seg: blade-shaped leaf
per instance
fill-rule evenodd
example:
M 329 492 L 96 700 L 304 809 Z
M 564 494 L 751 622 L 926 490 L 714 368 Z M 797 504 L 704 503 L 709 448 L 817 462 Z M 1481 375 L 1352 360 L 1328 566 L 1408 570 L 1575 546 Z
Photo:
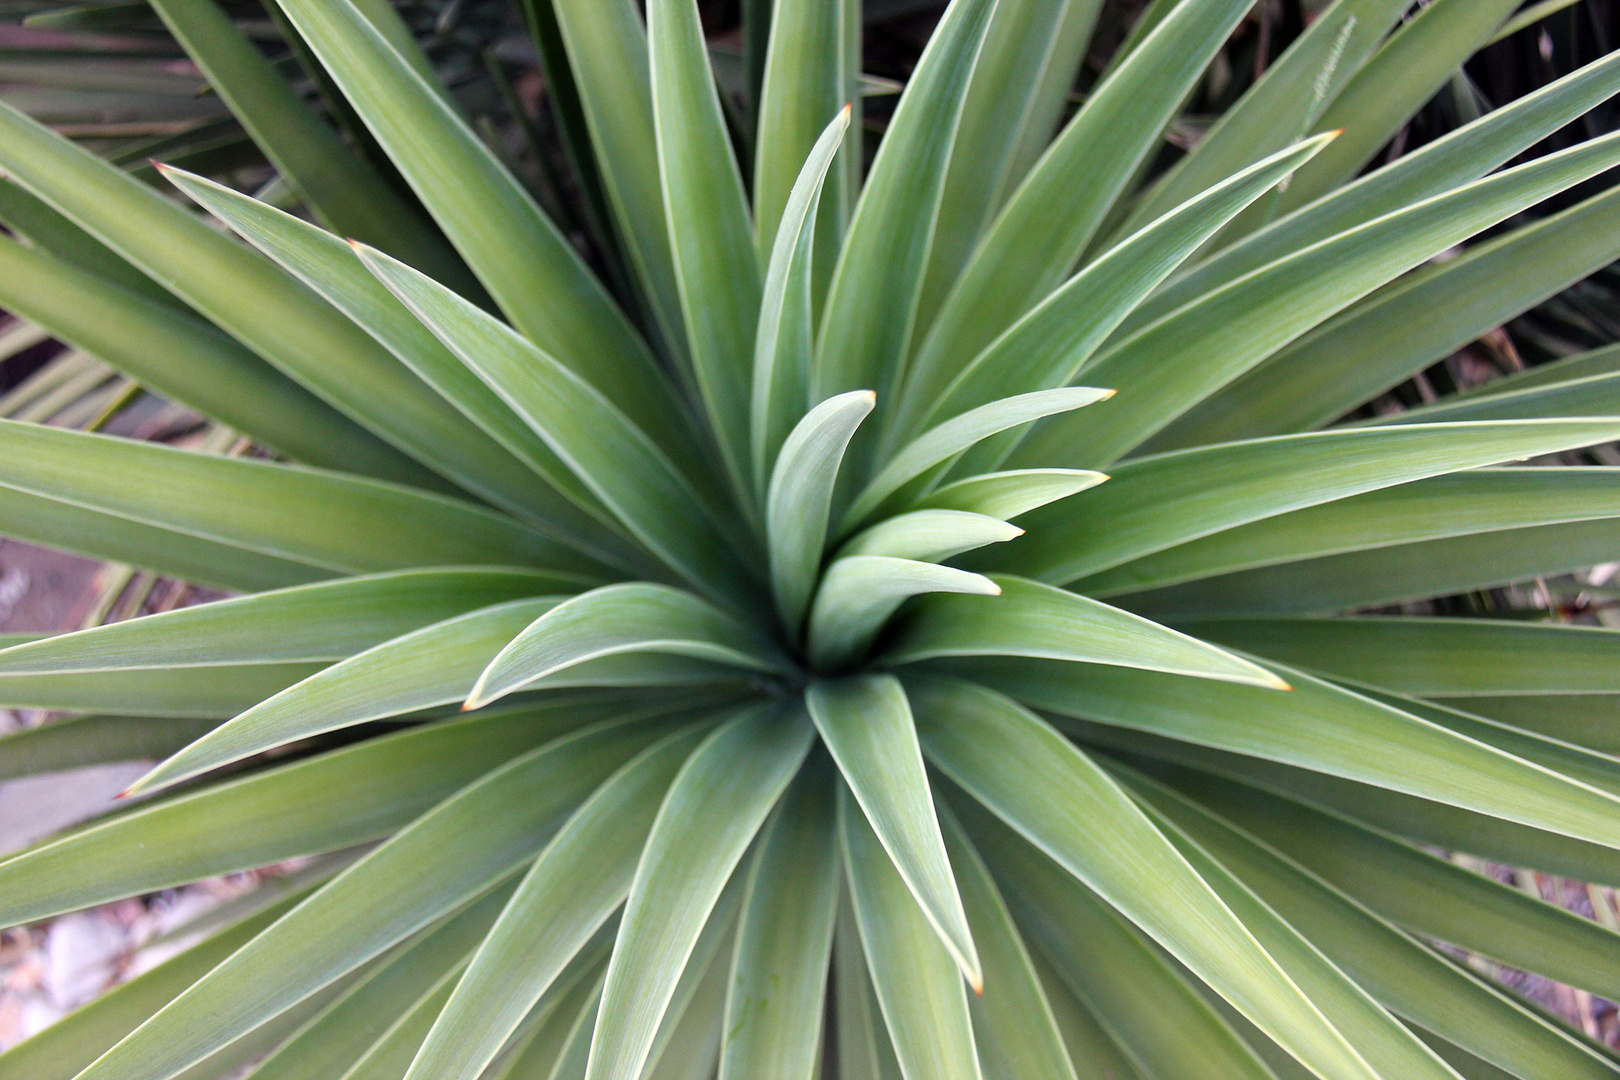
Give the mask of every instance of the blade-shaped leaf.
M 822 758 L 803 767 L 762 833 L 750 870 L 730 972 L 719 1080 L 745 1080 L 765 1076 L 786 1080 L 811 1080 L 821 1049 L 823 1007 L 840 880 L 831 770 Z
M 626 897 L 647 834 L 669 785 L 708 726 L 691 725 L 650 746 L 601 785 L 579 808 L 541 853 L 479 950 L 405 1076 L 409 1080 L 431 1077 L 466 1080 L 477 1079 L 532 1008 L 548 994 L 574 958 Z
M 982 992 L 983 975 L 940 830 L 909 704 L 899 681 L 889 675 L 868 675 L 812 683 L 805 700 L 817 729 L 872 830 L 957 966 L 978 992 Z
M 1002 587 L 983 575 L 927 562 L 879 556 L 841 557 L 828 568 L 809 615 L 808 652 L 811 664 L 820 671 L 836 670 L 858 659 L 870 648 L 889 616 L 907 599 L 924 594 L 941 593 L 999 596 Z
M 1084 499 L 1050 508 L 1028 523 L 1029 534 L 1007 545 L 984 553 L 972 561 L 1004 566 L 1043 580 L 1067 583 L 1182 543 L 1274 515 L 1441 474 L 1608 440 L 1620 433 L 1620 420 L 1553 420 L 1420 425 L 1291 435 L 1178 451 L 1126 463 L 1115 469 L 1111 482 Z
M 474 609 L 570 587 L 555 577 L 515 569 L 469 568 L 401 571 L 338 580 L 221 601 L 110 624 L 0 650 L 0 673 L 50 673 L 340 660 L 391 639 Z
M 724 565 L 725 542 L 705 514 L 701 501 L 679 471 L 639 427 L 587 381 L 480 309 L 401 263 L 370 249 L 358 248 L 363 261 L 434 333 L 512 407 L 638 539 L 670 566 L 713 591 L 736 589 L 736 565 Z
M 931 759 L 952 779 L 1150 935 L 1289 1052 L 1321 1077 L 1374 1077 L 1378 1075 L 1223 899 L 1102 769 L 1047 724 L 1006 698 L 968 683 L 921 683 L 917 688 L 920 730 Z M 1094 827 L 1100 819 L 1110 822 L 1106 831 Z
M 1016 395 L 973 408 L 933 427 L 896 451 L 850 505 L 843 518 L 842 535 L 866 521 L 890 501 L 914 502 L 915 498 L 906 498 L 907 487 L 929 470 L 991 436 L 1041 418 L 1081 408 L 1113 397 L 1114 391 L 1087 387 L 1062 387 Z
M 902 1074 L 872 986 L 849 890 L 844 886 L 840 891 L 839 907 L 834 932 L 834 1020 L 840 1076 L 860 1080 L 901 1080 Z
M 694 595 L 671 587 L 642 583 L 625 583 L 594 590 L 540 612 L 491 658 L 468 695 L 464 708 L 476 708 L 529 685 L 549 675 L 592 660 L 630 653 L 647 652 L 687 657 L 757 671 L 780 673 L 789 670 L 787 660 L 745 623 Z
M 140 717 L 205 718 L 217 721 L 322 670 L 320 663 L 291 663 L 287 664 L 231 665 L 207 669 L 168 669 L 40 674 L 0 674 L 0 699 L 6 706 L 80 712 L 117 712 Z
M 980 1080 L 981 1074 L 964 986 L 956 965 L 846 786 L 840 785 L 838 815 L 846 876 L 868 968 L 901 1071 L 908 1077 L 928 1077 L 940 1080 Z
M 687 761 L 664 799 L 635 875 L 603 993 L 586 1075 L 589 1080 L 635 1080 L 649 1056 L 658 1028 L 702 929 L 738 861 L 810 749 L 813 729 L 805 716 L 763 706 L 748 709 L 708 737 Z
M 751 413 L 751 460 L 757 495 L 766 497 L 773 464 L 809 401 L 814 328 L 812 286 L 813 252 L 817 242 L 817 211 L 829 169 L 851 121 L 847 106 L 836 115 L 813 145 L 786 200 L 768 260 L 753 355 Z M 797 3 L 799 8 L 841 11 L 843 4 Z M 768 154 L 761 144 L 761 166 Z
M 919 603 L 882 656 L 891 665 L 944 657 L 995 656 L 1041 657 L 1099 665 L 1120 665 L 1251 685 L 1269 690 L 1288 689 L 1289 684 L 1263 668 L 1203 642 L 1118 609 L 1061 589 L 1006 575 L 991 578 L 1002 590 L 1000 597 L 930 596 Z
M 56 720 L 0 736 L 0 781 L 98 764 L 165 757 L 216 727 L 218 720 L 180 717 L 168 718 L 95 714 Z
M 766 529 L 773 589 L 778 613 L 791 636 L 797 637 L 821 567 L 836 480 L 850 439 L 876 403 L 873 392 L 856 390 L 824 400 L 800 419 L 786 437 L 776 458 L 766 499 Z
M 655 128 L 667 223 L 692 365 L 714 437 L 739 494 L 753 491 L 748 449 L 751 360 L 760 306 L 760 273 L 742 181 L 731 147 L 713 78 L 696 0 L 653 0 L 648 6 L 648 47 Z
M 1406 411 L 1403 415 L 1405 423 L 1425 423 L 1475 420 L 1524 419 L 1557 416 L 1609 416 L 1620 414 L 1620 378 L 1611 373 L 1499 392 L 1449 396 L 1430 405 Z M 1355 426 L 1375 426 L 1369 423 Z
M 838 552 L 839 558 L 861 555 L 941 562 L 963 552 L 990 544 L 1005 542 L 1023 534 L 1023 530 L 996 517 L 958 510 L 932 509 L 915 511 L 886 519 L 856 535 L 842 545 Z
M 1011 519 L 1045 505 L 1078 493 L 1109 479 L 1106 474 L 1089 470 L 1031 469 L 1000 472 L 970 477 L 941 486 L 920 499 L 916 506 L 979 513 L 995 518 Z

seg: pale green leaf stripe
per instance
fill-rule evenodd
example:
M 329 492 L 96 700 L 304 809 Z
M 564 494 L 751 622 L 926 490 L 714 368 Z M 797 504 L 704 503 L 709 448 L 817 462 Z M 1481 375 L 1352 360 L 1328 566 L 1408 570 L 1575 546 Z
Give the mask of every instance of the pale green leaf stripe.
M 210 718 L 216 720 L 233 714 L 323 669 L 319 662 L 218 667 L 204 670 L 183 669 L 0 675 L 0 700 L 6 707 L 89 712 L 117 712 L 133 716 L 180 718 Z
M 1322 427 L 1616 259 L 1620 254 L 1620 195 L 1612 191 L 1469 250 L 1460 257 L 1407 276 L 1306 335 L 1198 407 L 1153 440 L 1152 449 L 1166 449 Z M 1443 407 L 1432 412 L 1433 420 L 1511 418 L 1513 414 L 1475 415 L 1472 410 L 1454 416 Z M 1541 415 L 1600 415 L 1602 408 L 1590 405 L 1578 412 L 1552 411 Z M 1415 422 L 1418 418 L 1408 414 L 1382 422 Z
M 747 506 L 753 483 L 749 460 L 749 408 L 754 337 L 759 315 L 761 281 L 746 197 L 715 87 L 696 0 L 651 0 L 648 6 L 648 45 L 654 121 L 667 224 L 691 361 L 713 434 L 735 487 Z
M 915 319 L 947 169 L 963 105 L 994 4 L 985 0 L 954 0 L 931 36 L 893 115 L 860 194 L 824 305 L 812 383 L 814 399 L 861 387 L 876 390 L 887 408 L 893 408 L 911 344 Z
M 1283 212 L 1302 206 L 1354 176 L 1395 133 L 1443 86 L 1457 68 L 1489 40 L 1495 30 L 1519 4 L 1519 0 L 1435 0 L 1400 27 L 1360 69 L 1321 117 L 1320 128 L 1346 130 L 1336 145 L 1301 172 L 1280 201 Z
M 199 584 L 239 591 L 273 589 L 330 578 L 342 571 L 271 556 L 236 545 L 212 541 L 157 525 L 147 524 L 63 499 L 39 495 L 0 485 L 0 532 L 10 538 L 155 571 Z
M 1566 573 L 1612 561 L 1620 554 L 1620 519 L 1610 518 L 1537 526 L 1388 546 L 1255 569 L 1132 596 L 1120 602 L 1131 609 L 1158 619 L 1184 619 L 1204 615 L 1291 615 L 1335 612 L 1456 594 Z
M 1076 1073 L 1052 1008 L 1030 955 L 986 866 L 951 813 L 936 799 L 951 864 L 985 972 L 985 983 L 995 989 L 990 995 L 976 995 L 968 1000 L 980 1065 L 989 1076 L 1033 1080 L 1076 1080 Z
M 691 376 L 663 198 L 652 103 L 648 46 L 640 10 L 634 0 L 551 0 L 602 181 L 612 208 L 618 236 L 637 272 L 642 300 L 655 321 L 663 344 L 687 378 Z
M 484 606 L 569 588 L 571 584 L 546 574 L 503 568 L 450 568 L 399 571 L 344 579 L 214 602 L 56 636 L 0 650 L 0 674 L 120 670 L 341 660 L 393 638 Z
M 708 726 L 691 724 L 647 748 L 601 785 L 581 806 L 544 849 L 479 949 L 405 1076 L 407 1080 L 475 1080 L 561 976 L 626 896 L 647 834 L 670 783 Z
M 946 175 L 919 308 L 918 325 L 923 331 L 929 326 L 988 223 L 1052 137 L 1102 5 L 1096 0 L 998 0 L 964 101 Z
M 1160 217 L 1187 200 L 1306 133 L 1378 47 L 1388 30 L 1410 6 L 1402 0 L 1338 0 L 1316 17 L 1299 37 L 1266 69 L 1263 76 L 1234 103 L 1181 161 L 1136 204 L 1123 229 L 1133 229 Z
M 1618 1070 L 1595 1048 L 1584 1044 L 1579 1036 L 1426 948 L 1307 871 L 1190 800 L 1133 772 L 1121 772 L 1124 781 L 1238 877 L 1384 1006 L 1405 1019 L 1469 1045 L 1486 1060 L 1526 1080 L 1612 1080 Z
M 1620 55 L 1610 54 L 1502 107 L 1293 212 L 1179 275 L 1141 305 L 1127 320 L 1117 335 L 1123 336 L 1205 294 L 1289 254 L 1384 215 L 1478 179 L 1620 91 Z
M 344 1077 L 422 1000 L 442 988 L 459 971 L 500 912 L 501 891 L 428 930 L 417 941 L 408 940 L 378 959 L 379 969 L 367 975 L 282 1044 L 251 1073 L 256 1080 L 313 1080 L 320 1077 Z
M 806 698 L 810 716 L 872 830 L 957 967 L 979 993 L 985 979 L 942 837 L 906 692 L 892 675 L 878 674 L 812 682 Z
M 399 423 L 408 401 L 434 409 L 414 379 L 337 312 L 268 263 L 216 231 L 152 189 L 5 106 L 0 108 L 0 164 L 11 178 L 165 286 L 236 339 L 341 412 L 387 442 L 350 438 L 346 448 L 356 455 L 345 467 L 387 479 L 445 489 L 444 482 L 400 451 L 415 446 L 419 433 Z
M 941 562 L 963 552 L 991 544 L 1005 542 L 1023 534 L 1023 530 L 993 516 L 957 510 L 930 509 L 915 511 L 886 519 L 847 540 L 838 551 L 839 558 L 864 555 Z
M 957 783 L 1151 936 L 1318 1076 L 1374 1078 L 1378 1075 L 1245 924 L 1106 773 L 1054 729 L 1008 699 L 972 684 L 924 682 L 915 686 L 920 734 L 931 759 Z M 1099 819 L 1110 822 L 1106 831 L 1094 827 Z
M 823 1009 L 840 883 L 832 772 L 821 756 L 802 768 L 763 831 L 749 871 L 729 979 L 718 1080 L 752 1080 L 761 1076 L 781 1080 L 811 1080 L 821 1051 Z
M 765 521 L 773 590 L 777 610 L 791 638 L 797 639 L 823 559 L 835 485 L 848 443 L 876 402 L 872 391 L 857 390 L 834 396 L 818 404 L 792 427 L 775 460 L 765 502 Z
M 1141 931 L 1068 872 L 972 799 L 954 796 L 950 803 L 1004 890 L 1005 899 L 1030 944 L 1041 952 L 1110 1039 L 1126 1052 L 1134 1069 L 1144 1078 L 1220 1076 L 1224 1080 L 1275 1080 L 1253 1051 L 1169 963 Z
M 1006 471 L 971 477 L 945 485 L 922 497 L 916 505 L 922 508 L 937 508 L 977 513 L 1000 519 L 1011 519 L 1047 504 L 1080 492 L 1109 479 L 1106 474 L 1088 470 L 1032 469 Z
M 11 313 L 36 323 L 169 398 L 184 403 L 291 456 L 313 465 L 364 471 L 366 449 L 374 439 L 341 414 L 209 324 L 168 303 L 157 302 L 41 250 L 7 239 L 0 241 L 0 301 Z
M 1220 896 L 1323 1013 L 1380 1077 L 1426 1077 L 1432 1080 L 1460 1080 L 1456 1072 L 1326 956 L 1317 945 L 1283 919 L 1246 884 L 1149 804 L 1148 816 Z
M 900 1069 L 906 1077 L 945 1080 L 979 1080 L 982 1076 L 963 982 L 954 961 L 845 785 L 839 784 L 838 815 L 846 878 L 868 969 Z
M 653 739 L 659 728 L 643 722 L 611 721 L 553 742 L 513 760 L 456 793 L 330 882 L 173 1001 L 82 1073 L 81 1080 L 164 1080 L 288 1008 L 429 923 L 497 885 L 536 853 L 569 811 L 629 757 Z
M 220 721 L 206 718 L 91 715 L 52 721 L 0 736 L 0 781 L 103 763 L 162 758 L 204 734 Z
M 704 512 L 701 500 L 672 463 L 636 424 L 583 378 L 488 314 L 401 263 L 371 249 L 358 248 L 364 262 L 436 335 L 514 409 L 640 541 L 670 566 L 710 591 L 734 595 L 743 586 L 734 561 L 726 558 L 726 543 Z
M 1298 560 L 1494 531 L 1620 516 L 1620 469 L 1600 467 L 1474 469 L 1441 475 L 1381 489 L 1262 519 L 1156 552 L 1079 580 L 1074 587 L 1088 595 L 1104 597 Z
M 108 991 L 15 1046 L 0 1057 L 0 1075 L 12 1080 L 72 1080 L 83 1068 L 301 899 L 302 892 L 288 897 L 213 934 L 175 956 Z
M 1029 706 L 1063 715 L 1129 728 L 1380 787 L 1612 848 L 1620 847 L 1616 797 L 1427 720 L 1287 668 L 1293 692 L 1284 696 L 1238 685 L 1117 668 L 1092 668 L 1078 677 L 1073 668 L 1050 664 L 1009 666 L 1004 663 L 955 666 Z
M 604 988 L 601 1009 L 592 1038 L 586 1080 L 635 1080 L 648 1059 L 661 1021 L 706 922 L 737 863 L 810 748 L 814 730 L 805 716 L 761 705 L 746 711 L 709 736 L 682 767 L 659 811 L 634 878 Z
M 1177 6 L 1146 40 L 1093 93 L 1019 185 L 988 229 L 942 306 L 936 323 L 917 351 L 906 393 L 925 405 L 934 401 L 956 373 L 1018 318 L 1051 293 L 1069 273 L 1142 160 L 1158 146 L 1160 135 L 1227 36 L 1252 5 L 1242 0 L 1211 0 Z
M 0 420 L 0 486 L 150 526 L 316 568 L 310 577 L 435 565 L 532 565 L 590 578 L 599 572 L 580 555 L 508 518 L 471 504 L 392 484 L 339 473 L 198 453 L 153 444 Z M 311 505 L 323 508 L 319 516 L 308 513 Z
M 914 483 L 931 469 L 992 435 L 1056 414 L 1071 411 L 1113 397 L 1113 390 L 1085 387 L 1059 387 L 1015 395 L 981 405 L 945 420 L 897 449 L 861 492 L 856 496 L 843 516 L 840 534 L 845 536 L 891 502 L 913 502 L 905 495 L 916 492 Z
M 378 246 L 440 278 L 456 284 L 466 271 L 444 240 L 342 140 L 336 131 L 318 116 L 213 0 L 159 0 L 151 5 L 280 174 L 332 230 Z
M 1085 498 L 1051 507 L 1034 518 L 1025 537 L 975 558 L 973 564 L 1006 565 L 1043 580 L 1071 582 L 1201 537 L 1284 513 L 1436 475 L 1608 441 L 1620 435 L 1620 420 L 1577 419 L 1418 425 L 1283 436 L 1177 451 L 1125 463 L 1115 469 L 1112 481 Z
M 920 404 L 924 424 L 957 415 L 1010 394 L 1064 386 L 1134 306 L 1227 221 L 1321 149 L 1333 137 L 1329 134 L 1284 150 L 1193 199 L 1125 240 L 1085 267 L 1010 327 L 958 372 L 936 402 Z M 993 467 L 1008 447 L 1004 438 L 995 442 L 999 452 L 986 467 Z M 983 462 L 982 449 L 969 455 L 968 462 Z M 965 462 L 958 472 L 982 471 Z
M 386 42 L 348 0 L 283 0 L 282 6 L 417 193 L 508 317 L 524 335 L 594 387 L 654 436 L 679 446 L 680 411 L 668 409 L 669 388 L 624 315 L 577 254 L 482 142 L 440 96 Z
M 734 873 L 723 889 L 688 958 L 654 1038 L 642 1074 L 650 1080 L 712 1080 L 717 1065 L 730 956 L 734 951 L 736 916 L 746 884 L 746 873 Z
M 504 602 L 435 623 L 364 650 L 258 703 L 152 770 L 133 785 L 130 792 L 145 792 L 164 787 L 219 766 L 309 736 L 372 720 L 456 701 L 493 654 L 539 615 L 559 604 L 563 597 L 548 596 Z
M 634 566 L 637 553 L 610 531 L 622 528 L 531 428 L 397 300 L 357 258 L 351 246 L 330 233 L 202 177 L 171 169 L 167 174 L 171 182 L 316 291 L 372 335 L 507 452 L 546 482 L 542 485 L 507 462 L 487 475 L 470 479 L 484 494 L 582 547 L 602 549 L 618 563 Z
M 839 111 L 811 148 L 783 207 L 768 260 L 753 353 L 751 412 L 751 463 L 757 496 L 767 497 L 772 465 L 809 402 L 814 329 L 812 284 L 813 254 L 817 241 L 817 212 L 828 170 L 850 124 L 850 108 Z M 819 4 L 810 0 L 796 6 L 838 11 L 843 4 Z M 767 154 L 762 141 L 760 153 L 762 167 Z
M 1198 619 L 1197 633 L 1291 663 L 1401 692 L 1424 696 L 1461 696 L 1507 694 L 1613 693 L 1620 690 L 1620 630 L 1584 626 L 1539 624 L 1483 619 L 1349 617 L 1330 619 Z
M 1431 405 L 1406 411 L 1384 422 L 1424 423 L 1507 419 L 1526 419 L 1556 416 L 1611 416 L 1620 414 L 1620 375 L 1612 373 L 1558 382 L 1549 382 L 1514 390 L 1447 397 Z M 1376 421 L 1353 426 L 1385 426 Z
M 336 850 L 387 836 L 465 784 L 523 752 L 590 721 L 625 711 L 621 704 L 608 712 L 596 705 L 571 703 L 542 710 L 511 711 L 411 729 L 153 803 L 37 846 L 0 863 L 0 925 L 13 926 L 126 897 L 311 854 Z M 94 880 L 82 873 L 88 861 L 100 868 Z
M 854 0 L 785 0 L 772 6 L 763 80 L 757 108 L 753 183 L 756 248 L 763 264 L 770 258 L 794 200 L 792 193 L 829 122 L 846 104 L 852 111 L 847 123 L 860 131 L 859 43 L 862 31 L 860 4 Z M 825 294 L 840 236 L 855 199 L 861 162 L 851 147 L 830 176 L 820 213 L 815 213 L 815 244 L 823 257 L 815 260 L 813 293 L 818 302 Z
M 1210 782 L 1199 787 L 1199 799 L 1214 812 L 1255 835 L 1387 919 L 1427 937 L 1448 942 L 1607 998 L 1615 994 L 1620 962 L 1620 935 L 1600 924 L 1337 815 L 1226 783 Z
M 1613 165 L 1620 157 L 1620 136 L 1592 140 L 1393 212 L 1279 260 L 1194 301 L 1105 350 L 1080 373 L 1085 380 L 1119 388 L 1122 396 L 1105 411 L 1043 423 L 1020 447 L 1014 464 L 1096 466 L 1118 459 L 1294 339 L 1373 290 L 1456 243 Z
M 1220 680 L 1257 686 L 1261 695 L 1290 686 L 1266 669 L 1191 637 L 1120 610 L 1064 590 L 1009 575 L 997 575 L 992 578 L 1003 590 L 998 598 L 937 595 L 924 598 L 881 657 L 889 665 L 946 657 L 999 656 L 1039 657 L 1104 666 L 1117 665 L 1196 676 L 1198 680 Z M 1087 667 L 1081 677 L 1089 679 L 1097 668 Z
M 891 557 L 858 555 L 839 558 L 828 568 L 811 609 L 808 630 L 808 653 L 811 665 L 820 671 L 836 671 L 859 659 L 872 644 L 887 619 L 906 599 L 928 593 L 949 593 L 997 596 L 1002 588 L 982 575 L 933 563 Z
M 1432 699 L 1437 704 L 1457 709 L 1604 754 L 1620 754 L 1620 694 L 1593 694 L 1559 695 L 1529 694 L 1525 695 L 1491 695 L 1450 698 L 1438 696 Z
M 1597 884 L 1620 884 L 1620 853 L 1614 848 L 1550 832 L 1496 816 L 1304 768 L 1201 746 L 1175 738 L 1063 717 L 1057 723 L 1073 737 L 1130 755 L 1142 754 L 1224 776 L 1355 818 L 1389 833 L 1448 850 L 1466 851 L 1503 864 L 1532 868 Z
M 531 608 L 533 621 L 522 628 L 490 659 L 470 691 L 464 708 L 475 709 L 555 673 L 594 660 L 634 653 L 656 653 L 692 658 L 754 671 L 783 673 L 791 669 L 787 660 L 751 627 L 693 594 L 666 586 L 644 583 L 625 583 L 603 587 L 567 600 L 547 609 Z

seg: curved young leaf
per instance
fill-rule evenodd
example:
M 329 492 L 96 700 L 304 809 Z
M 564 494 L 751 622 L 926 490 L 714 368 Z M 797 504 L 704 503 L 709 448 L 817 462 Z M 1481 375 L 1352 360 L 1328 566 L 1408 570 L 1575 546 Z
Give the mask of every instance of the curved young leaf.
M 643 583 L 627 583 L 600 588 L 534 613 L 533 621 L 512 637 L 488 663 L 467 696 L 464 709 L 475 709 L 557 672 L 591 661 L 629 653 L 647 652 L 683 656 L 753 671 L 783 673 L 789 669 L 787 660 L 749 626 L 694 595 L 669 587 Z
M 872 830 L 952 958 L 974 989 L 982 994 L 983 974 L 940 829 L 907 696 L 898 680 L 889 675 L 867 675 L 812 683 L 805 697 L 811 718 Z
M 945 657 L 998 656 L 1039 657 L 1097 665 L 1116 665 L 1251 685 L 1268 691 L 1289 689 L 1289 684 L 1262 667 L 1199 640 L 1099 602 L 1051 586 L 1007 575 L 992 577 L 1002 595 L 988 599 L 943 595 L 922 599 L 882 655 L 882 660 L 895 665 Z
M 839 785 L 838 815 L 845 872 L 867 965 L 901 1071 L 908 1077 L 928 1077 L 940 1080 L 981 1080 L 981 1073 L 965 991 L 954 960 L 865 817 L 846 786 Z
M 921 497 L 915 505 L 919 508 L 935 508 L 977 513 L 1000 519 L 1010 519 L 1085 490 L 1109 479 L 1106 474 L 1088 470 L 1050 469 L 1030 469 L 999 472 L 970 477 L 944 485 Z
M 815 406 L 798 421 L 787 436 L 775 460 L 765 504 L 765 521 L 773 590 L 777 610 L 791 638 L 797 637 L 813 592 L 824 555 L 835 485 L 850 439 L 876 403 L 873 392 L 857 390 L 834 396 Z
M 914 511 L 883 520 L 846 541 L 837 551 L 838 558 L 857 556 L 880 556 L 934 562 L 942 562 L 960 553 L 990 544 L 1005 542 L 1023 534 L 1023 530 L 993 516 L 957 510 L 932 509 Z
M 840 557 L 828 568 L 810 611 L 807 648 L 810 662 L 817 670 L 834 671 L 858 659 L 872 644 L 888 618 L 907 598 L 930 593 L 952 593 L 997 596 L 1002 588 L 982 575 L 933 563 L 879 556 Z
M 663 802 L 635 874 L 603 992 L 601 1008 L 592 1038 L 586 1080 L 635 1080 L 650 1055 L 658 1029 L 708 917 L 739 860 L 811 747 L 813 729 L 805 716 L 758 705 L 743 712 L 708 737 L 683 766 Z M 670 907 L 666 900 L 679 895 L 681 903 Z

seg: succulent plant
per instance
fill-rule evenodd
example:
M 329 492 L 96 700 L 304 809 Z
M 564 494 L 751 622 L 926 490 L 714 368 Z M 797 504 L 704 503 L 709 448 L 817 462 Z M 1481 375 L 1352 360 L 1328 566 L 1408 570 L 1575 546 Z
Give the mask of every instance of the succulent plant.
M 752 116 L 729 128 L 694 0 L 528 2 L 525 8 L 609 227 L 598 274 L 468 125 L 381 0 L 278 0 L 282 15 L 410 190 L 403 196 L 275 83 L 207 0 L 154 0 L 314 221 L 173 167 L 172 186 L 236 235 L 7 108 L 0 110 L 0 153 L 18 236 L 0 240 L 0 304 L 266 448 L 237 458 L 0 420 L 0 532 L 228 589 L 233 598 L 69 634 L 2 642 L 0 701 L 74 714 L 0 740 L 0 776 L 161 755 L 120 808 L 0 862 L 0 924 L 14 925 L 219 874 L 314 856 L 301 873 L 214 918 L 210 937 L 5 1054 L 0 1077 L 167 1080 L 174 1076 L 496 1078 L 1293 1078 L 1616 1077 L 1613 1054 L 1438 951 L 1441 941 L 1617 999 L 1620 936 L 1436 855 L 1445 850 L 1620 885 L 1620 631 L 1540 621 L 1406 615 L 1395 605 L 1596 565 L 1620 549 L 1620 474 L 1576 453 L 1620 438 L 1620 377 L 1612 350 L 1575 357 L 1411 410 L 1367 417 L 1364 403 L 1620 255 L 1620 194 L 1609 191 L 1460 251 L 1467 241 L 1620 163 L 1620 135 L 1508 164 L 1620 90 L 1613 55 L 1367 172 L 1386 140 L 1519 5 L 1503 0 L 1435 0 L 1403 23 L 1407 0 L 1336 0 L 1178 162 L 1157 167 L 1161 139 L 1249 0 L 1156 3 L 1073 116 L 1059 123 L 1096 6 L 1077 0 L 952 0 L 866 164 L 858 146 L 857 5 L 822 0 L 753 5 Z

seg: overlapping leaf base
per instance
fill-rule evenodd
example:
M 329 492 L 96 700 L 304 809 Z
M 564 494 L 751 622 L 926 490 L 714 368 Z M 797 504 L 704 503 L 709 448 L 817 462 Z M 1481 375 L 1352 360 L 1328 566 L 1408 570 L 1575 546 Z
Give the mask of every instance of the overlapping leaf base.
M 1406 0 L 1336 0 L 1188 156 L 1140 189 L 1160 138 L 1249 0 L 1165 3 L 1052 139 L 1095 9 L 1083 0 L 953 0 L 865 170 L 858 151 L 857 4 L 776 0 L 753 112 L 751 189 L 744 184 L 691 1 L 564 0 L 526 7 L 613 223 L 610 290 L 471 130 L 383 5 L 347 0 L 280 0 L 280 7 L 432 219 L 420 217 L 285 96 L 208 2 L 153 1 L 328 230 L 181 169 L 164 176 L 238 237 L 1 107 L 0 166 L 76 250 L 0 238 L 0 301 L 296 462 L 232 459 L 0 421 L 0 531 L 239 591 L 234 599 L 0 649 L 0 702 L 86 714 L 0 740 L 0 778 L 103 760 L 166 754 L 121 810 L 0 862 L 0 924 L 9 925 L 294 857 L 320 856 L 297 886 L 0 1058 L 4 1080 L 162 1080 L 215 1077 L 442 1080 L 904 1080 L 1616 1078 L 1620 1058 L 1431 948 L 1436 939 L 1620 1000 L 1620 935 L 1432 855 L 1438 847 L 1620 887 L 1620 632 L 1542 622 L 1356 615 L 1356 611 L 1586 567 L 1620 555 L 1620 469 L 1521 463 L 1620 439 L 1620 376 L 1604 351 L 1376 422 L 1334 422 L 1484 332 L 1620 255 L 1620 197 L 1609 191 L 1442 262 L 1433 257 L 1620 163 L 1616 135 L 1501 168 L 1620 89 L 1620 56 L 1607 58 L 1357 179 L 1372 154 L 1518 6 L 1511 0 L 1436 0 L 1397 29 Z

